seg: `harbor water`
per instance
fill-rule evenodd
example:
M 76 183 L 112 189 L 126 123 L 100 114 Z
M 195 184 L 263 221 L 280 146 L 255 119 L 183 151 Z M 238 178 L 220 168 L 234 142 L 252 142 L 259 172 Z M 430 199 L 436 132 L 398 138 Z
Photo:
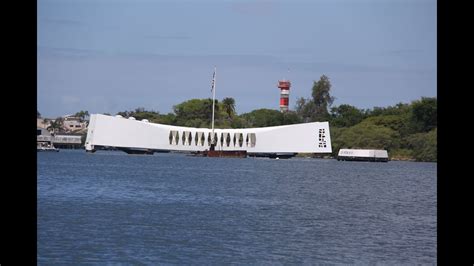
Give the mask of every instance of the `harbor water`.
M 424 163 L 391 161 L 387 163 L 338 161 L 330 159 L 294 158 L 286 160 L 259 158 L 208 158 L 187 156 L 182 154 L 127 155 L 123 152 L 101 151 L 91 154 L 82 150 L 62 150 L 56 153 L 37 153 L 37 257 L 39 265 L 104 264 L 170 264 L 174 265 L 251 264 L 436 264 L 436 195 L 437 163 Z

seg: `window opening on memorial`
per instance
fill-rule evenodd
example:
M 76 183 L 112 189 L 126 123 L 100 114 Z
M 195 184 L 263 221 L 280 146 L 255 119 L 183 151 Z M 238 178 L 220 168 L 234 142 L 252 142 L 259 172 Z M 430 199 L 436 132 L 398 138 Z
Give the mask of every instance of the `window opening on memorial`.
M 249 134 L 250 142 L 250 147 L 255 147 L 256 143 L 256 135 L 255 133 L 251 133 Z
M 242 147 L 243 145 L 243 134 L 241 133 L 239 133 L 239 136 L 238 141 L 239 147 Z
M 187 142 L 190 147 L 193 139 L 192 134 L 192 132 L 189 132 L 188 135 L 188 141 Z
M 226 146 L 229 147 L 230 145 L 231 140 L 230 135 L 229 133 L 226 133 Z
M 204 146 L 205 144 L 205 138 L 204 133 L 201 133 L 201 139 L 200 137 L 201 141 L 201 146 Z

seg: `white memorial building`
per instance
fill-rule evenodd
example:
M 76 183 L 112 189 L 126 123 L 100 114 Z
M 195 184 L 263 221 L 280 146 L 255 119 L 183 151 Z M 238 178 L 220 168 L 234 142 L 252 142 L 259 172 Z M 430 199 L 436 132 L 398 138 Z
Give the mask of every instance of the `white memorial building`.
M 99 114 L 92 114 L 90 120 L 85 146 L 87 151 L 94 151 L 99 147 L 112 147 L 124 150 L 146 150 L 154 152 L 180 151 L 189 152 L 209 150 L 212 138 L 211 134 L 212 130 L 207 128 L 195 128 L 175 126 L 153 123 L 146 120 L 140 121 L 131 117 L 127 119 L 120 116 L 111 116 Z M 250 154 L 301 153 L 332 153 L 331 142 L 328 122 L 312 122 L 306 123 L 278 126 L 255 128 L 229 129 L 214 129 L 214 136 L 216 140 L 215 150 L 241 150 Z

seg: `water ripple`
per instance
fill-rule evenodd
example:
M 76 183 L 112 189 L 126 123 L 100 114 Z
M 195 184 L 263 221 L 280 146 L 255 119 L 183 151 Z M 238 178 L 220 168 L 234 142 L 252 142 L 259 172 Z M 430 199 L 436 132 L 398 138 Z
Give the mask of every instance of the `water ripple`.
M 58 153 L 38 153 L 38 261 L 39 265 L 64 264 L 245 264 L 273 265 L 292 264 L 396 264 L 436 264 L 436 164 L 428 163 L 398 162 L 380 163 L 340 162 L 335 160 L 301 159 L 280 160 L 258 159 L 222 159 L 191 157 L 180 154 L 158 154 L 151 156 L 131 156 L 117 152 L 98 152 L 90 155 L 82 151 L 62 151 Z

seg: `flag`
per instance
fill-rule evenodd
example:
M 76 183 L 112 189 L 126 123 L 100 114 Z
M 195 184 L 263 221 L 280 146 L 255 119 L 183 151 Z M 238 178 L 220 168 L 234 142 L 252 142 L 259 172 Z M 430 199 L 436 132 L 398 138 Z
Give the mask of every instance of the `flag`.
M 215 77 L 216 71 L 214 71 L 212 79 L 211 88 L 211 93 L 214 89 L 215 85 Z

